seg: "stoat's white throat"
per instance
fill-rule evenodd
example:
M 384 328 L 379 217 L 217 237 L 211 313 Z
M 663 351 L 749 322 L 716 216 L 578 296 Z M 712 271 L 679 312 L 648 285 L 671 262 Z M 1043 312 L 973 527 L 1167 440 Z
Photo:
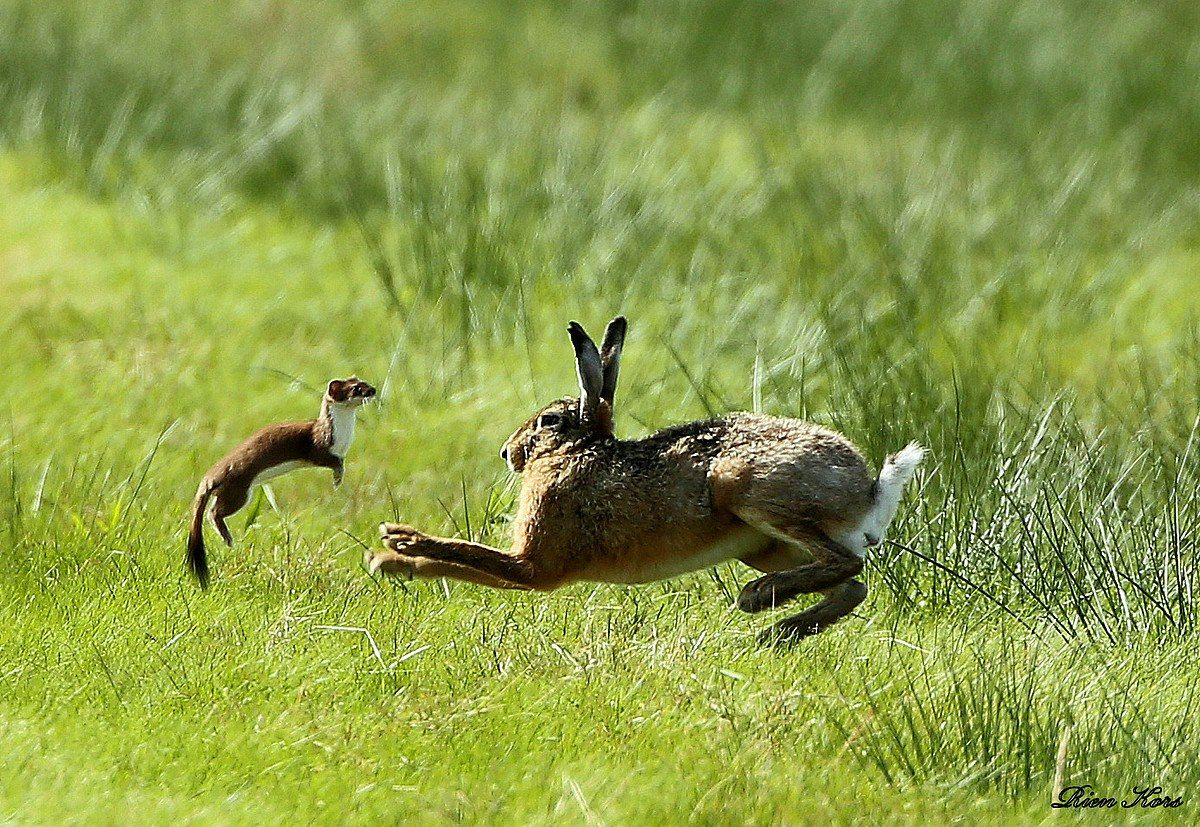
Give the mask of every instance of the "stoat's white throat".
M 349 406 L 338 404 L 332 404 L 329 409 L 333 434 L 333 441 L 329 452 L 340 458 L 344 458 L 354 438 L 357 409 L 357 406 Z

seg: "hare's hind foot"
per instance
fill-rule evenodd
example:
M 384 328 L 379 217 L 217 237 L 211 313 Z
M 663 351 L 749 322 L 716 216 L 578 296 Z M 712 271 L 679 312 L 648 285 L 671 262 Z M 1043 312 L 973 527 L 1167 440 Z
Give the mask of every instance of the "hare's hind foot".
M 811 608 L 776 623 L 761 632 L 758 637 L 759 644 L 782 646 L 793 644 L 822 631 L 847 616 L 865 599 L 867 592 L 865 584 L 857 580 L 848 580 L 834 588 L 827 590 L 825 599 Z
M 835 563 L 812 563 L 790 570 L 768 574 L 751 581 L 740 591 L 736 604 L 738 609 L 747 613 L 758 613 L 779 607 L 800 595 L 824 591 L 846 582 L 861 572 L 861 563 L 839 561 Z
M 748 583 L 741 591 L 737 600 L 737 608 L 748 613 L 756 613 L 777 607 L 802 594 L 824 591 L 847 581 L 861 572 L 863 565 L 861 558 L 844 557 L 831 560 L 811 563 L 792 569 L 767 574 Z

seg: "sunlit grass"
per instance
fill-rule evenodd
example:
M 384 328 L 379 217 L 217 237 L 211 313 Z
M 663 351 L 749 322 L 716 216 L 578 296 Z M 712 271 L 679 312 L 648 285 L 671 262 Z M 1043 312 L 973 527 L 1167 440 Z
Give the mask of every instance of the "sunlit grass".
M 1046 818 L 1059 745 L 1069 727 L 1065 780 L 1118 794 L 1147 781 L 1183 795 L 1200 783 L 1194 691 L 1200 308 L 1197 304 L 1196 47 L 1191 5 L 1082 7 L 978 2 L 933 4 L 436 4 L 238 4 L 226 12 L 195 6 L 10 4 L 0 15 L 0 356 L 6 391 L 0 426 L 0 817 L 22 822 L 508 821 L 517 823 L 1024 820 Z M 359 562 L 381 518 L 503 543 L 514 487 L 495 450 L 534 406 L 574 388 L 566 321 L 597 327 L 618 311 L 631 317 L 617 421 L 624 436 L 734 408 L 805 417 L 845 430 L 874 462 L 914 438 L 933 451 L 866 576 L 872 594 L 855 618 L 785 654 L 755 647 L 763 623 L 729 608 L 749 571 L 737 565 L 640 588 L 578 585 L 551 595 L 505 594 L 463 584 L 373 582 Z M 341 490 L 316 472 L 282 478 L 252 520 L 235 519 L 236 550 L 213 544 L 214 589 L 202 594 L 183 576 L 183 528 L 197 479 L 213 458 L 261 423 L 313 415 L 324 380 L 353 371 L 382 388 L 380 404 L 365 412 Z

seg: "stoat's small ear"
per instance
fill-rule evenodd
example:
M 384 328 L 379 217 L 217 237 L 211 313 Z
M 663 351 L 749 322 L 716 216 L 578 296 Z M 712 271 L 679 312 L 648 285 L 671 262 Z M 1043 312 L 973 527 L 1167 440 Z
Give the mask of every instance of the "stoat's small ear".
M 335 379 L 330 381 L 327 387 L 327 396 L 335 401 L 345 401 L 347 394 L 347 382 Z

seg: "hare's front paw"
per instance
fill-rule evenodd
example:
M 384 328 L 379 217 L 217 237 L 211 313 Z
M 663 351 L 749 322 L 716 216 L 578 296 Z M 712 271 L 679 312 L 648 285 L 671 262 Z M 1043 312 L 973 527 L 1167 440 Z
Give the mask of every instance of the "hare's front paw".
M 370 574 L 374 575 L 381 572 L 388 575 L 398 575 L 407 576 L 411 579 L 413 572 L 411 558 L 390 549 L 376 551 L 365 551 L 364 556 L 364 563 Z
M 405 554 L 413 554 L 416 546 L 429 538 L 425 534 L 410 526 L 392 523 L 381 523 L 379 527 L 382 543 L 393 551 Z

